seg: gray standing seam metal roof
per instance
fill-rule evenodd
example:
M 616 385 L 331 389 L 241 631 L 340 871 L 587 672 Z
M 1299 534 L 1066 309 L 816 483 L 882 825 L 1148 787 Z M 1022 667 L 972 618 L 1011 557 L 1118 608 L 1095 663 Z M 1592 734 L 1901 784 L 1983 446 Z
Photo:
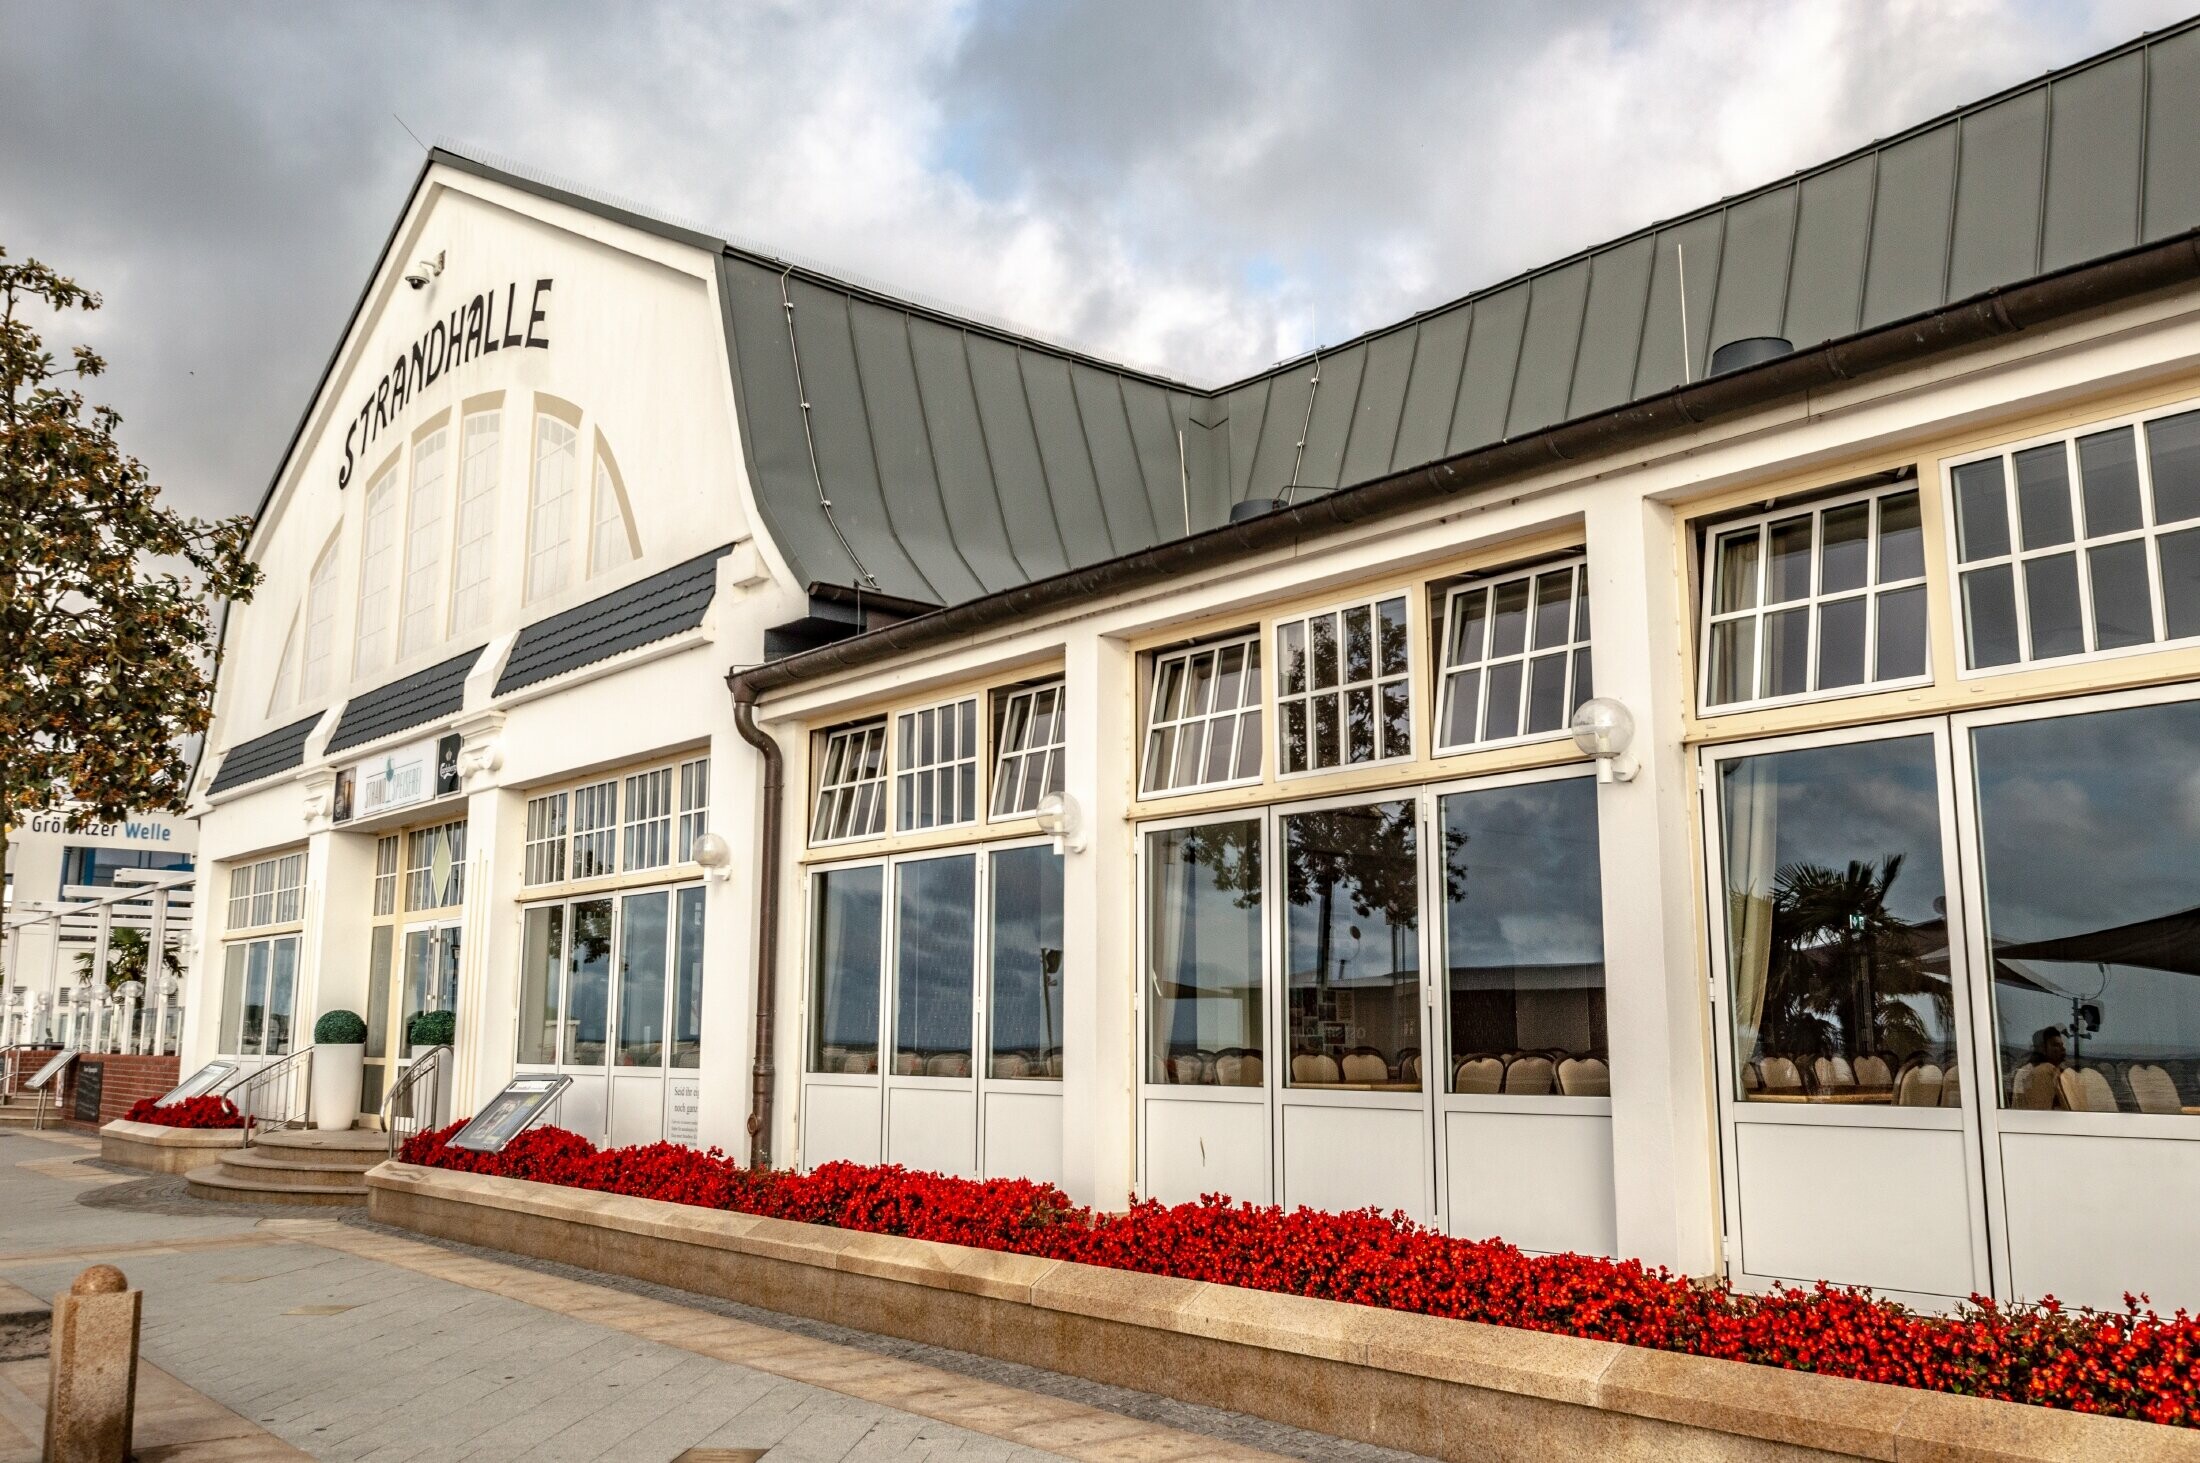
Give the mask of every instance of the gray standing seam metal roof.
M 349 700 L 325 751 L 335 753 L 403 730 L 457 714 L 463 708 L 465 680 L 483 650 L 478 645 L 460 655 L 391 682 Z
M 494 694 L 499 696 L 699 626 L 715 591 L 717 562 L 732 548 L 729 544 L 523 628 L 498 679 Z
M 302 766 L 304 745 L 321 718 L 317 713 L 295 723 L 274 730 L 229 749 L 208 789 L 212 793 L 220 793 Z
M 1357 339 L 1211 392 L 1098 361 L 728 247 L 719 275 L 749 473 L 773 538 L 803 579 L 949 605 L 1218 525 L 1241 499 L 1318 495 L 1626 405 L 1704 376 L 1716 347 L 1748 336 L 1784 336 L 1801 350 L 2194 229 L 2200 211 L 2200 17 L 2011 89 L 1792 177 L 1636 232 Z M 791 302 L 800 387 L 781 285 Z

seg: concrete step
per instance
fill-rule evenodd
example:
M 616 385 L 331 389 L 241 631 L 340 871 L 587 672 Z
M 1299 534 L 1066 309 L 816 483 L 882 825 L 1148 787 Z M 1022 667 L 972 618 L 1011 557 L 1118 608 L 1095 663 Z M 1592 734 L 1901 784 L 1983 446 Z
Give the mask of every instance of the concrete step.
M 19 1104 L 0 1105 L 0 1128 L 28 1128 L 33 1126 L 39 1116 L 35 1104 Z M 44 1120 L 48 1126 L 57 1126 L 64 1115 L 58 1110 L 50 1106 L 45 1111 Z
M 254 1147 L 304 1155 L 372 1155 L 372 1162 L 379 1162 L 386 1155 L 388 1138 L 383 1132 L 357 1129 L 335 1130 L 311 1129 L 264 1129 L 254 1139 Z
M 329 1206 L 363 1204 L 368 1191 L 362 1183 L 337 1187 L 297 1187 L 287 1181 L 271 1182 L 263 1179 L 234 1177 L 219 1168 L 201 1168 L 186 1175 L 189 1190 L 196 1197 L 227 1202 L 246 1202 L 276 1205 Z
M 218 1164 L 225 1176 L 263 1183 L 300 1188 L 358 1188 L 369 1165 L 325 1162 L 294 1162 L 287 1158 L 247 1149 L 221 1155 Z

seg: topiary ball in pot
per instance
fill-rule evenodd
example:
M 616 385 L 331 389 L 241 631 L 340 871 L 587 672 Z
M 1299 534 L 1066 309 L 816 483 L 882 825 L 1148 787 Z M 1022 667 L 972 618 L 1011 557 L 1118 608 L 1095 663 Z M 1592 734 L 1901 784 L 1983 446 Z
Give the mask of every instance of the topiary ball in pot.
M 419 1012 L 412 1017 L 407 1030 L 409 1042 L 416 1050 L 429 1047 L 453 1045 L 455 1038 L 455 1012 L 437 1010 Z
M 314 1042 L 319 1045 L 363 1045 L 367 1035 L 367 1026 L 362 1017 L 354 1012 L 342 1009 L 332 1009 L 319 1016 L 314 1028 Z

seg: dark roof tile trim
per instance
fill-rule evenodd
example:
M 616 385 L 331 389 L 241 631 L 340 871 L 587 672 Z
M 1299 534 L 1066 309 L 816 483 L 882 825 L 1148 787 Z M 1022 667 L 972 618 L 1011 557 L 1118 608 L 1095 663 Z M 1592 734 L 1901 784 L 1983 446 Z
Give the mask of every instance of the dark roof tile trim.
M 326 750 L 332 753 L 357 746 L 406 729 L 456 714 L 463 708 L 465 679 L 480 655 L 480 646 L 463 654 L 355 697 L 346 706 Z
M 209 788 L 210 793 L 221 793 L 296 768 L 302 764 L 305 743 L 322 716 L 317 713 L 298 722 L 269 732 L 232 748 L 226 753 Z
M 493 693 L 500 696 L 699 626 L 715 591 L 717 561 L 731 550 L 729 544 L 528 626 L 520 632 Z

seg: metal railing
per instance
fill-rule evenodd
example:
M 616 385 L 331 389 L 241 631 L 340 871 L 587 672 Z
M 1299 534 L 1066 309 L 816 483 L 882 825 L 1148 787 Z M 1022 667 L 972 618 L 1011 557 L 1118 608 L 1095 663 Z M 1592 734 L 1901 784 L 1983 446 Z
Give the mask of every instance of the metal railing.
M 397 1158 L 406 1139 L 437 1125 L 441 1111 L 445 1064 L 454 1058 L 453 1047 L 441 1044 L 416 1054 L 407 1069 L 393 1082 L 381 1105 L 381 1116 L 387 1139 L 387 1156 Z
M 26 1042 L 21 1042 L 0 1046 L 0 1105 L 11 1104 L 18 1093 L 27 1058 L 33 1053 L 37 1053 L 41 1060 L 34 1065 L 42 1065 L 45 1059 L 50 1059 L 53 1049 Z
M 250 1148 L 259 1130 L 305 1127 L 310 1117 L 311 1066 L 314 1049 L 310 1044 L 282 1058 L 231 1080 L 216 1095 L 227 1097 L 246 1119 L 243 1144 Z
M 18 968 L 26 931 L 41 928 L 46 938 L 43 991 L 19 983 L 0 1013 L 0 1040 L 20 1041 L 41 1035 L 88 1052 L 173 1054 L 179 1041 L 187 968 L 169 975 L 169 958 L 185 963 L 198 873 L 120 870 L 113 887 L 67 886 L 60 901 L 17 901 L 8 890 L 4 923 L 6 971 L 20 982 L 27 974 Z M 107 978 L 119 950 L 133 940 L 142 953 L 135 994 L 109 990 Z

